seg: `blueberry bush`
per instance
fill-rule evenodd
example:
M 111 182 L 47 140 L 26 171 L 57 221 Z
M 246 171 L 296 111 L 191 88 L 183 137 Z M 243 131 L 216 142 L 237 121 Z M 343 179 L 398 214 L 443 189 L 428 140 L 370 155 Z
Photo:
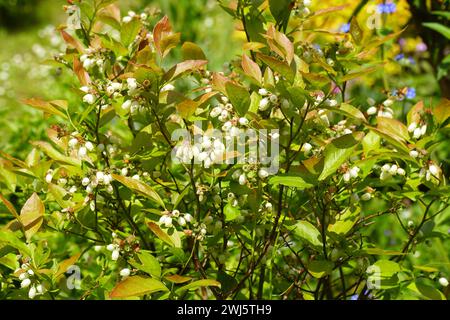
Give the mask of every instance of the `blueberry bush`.
M 132 12 L 113 0 L 70 0 L 64 7 L 66 21 L 55 28 L 47 28 L 53 43 L 52 57 L 45 57 L 42 81 L 51 77 L 47 97 L 25 97 L 21 101 L 45 116 L 36 119 L 44 128 L 38 138 L 30 136 L 20 150 L 0 151 L 0 299 L 341 299 L 448 299 L 450 270 L 449 147 L 450 111 L 449 88 L 450 52 L 449 1 L 361 1 L 351 6 L 336 1 L 270 0 L 196 1 L 199 6 L 188 13 L 190 5 L 173 16 L 187 26 L 178 31 L 165 13 L 151 5 Z M 236 35 L 220 49 L 238 53 L 222 67 L 214 58 L 225 54 L 210 47 L 205 54 L 202 42 L 219 31 L 188 24 L 201 14 L 201 4 L 220 7 L 224 16 L 233 20 Z

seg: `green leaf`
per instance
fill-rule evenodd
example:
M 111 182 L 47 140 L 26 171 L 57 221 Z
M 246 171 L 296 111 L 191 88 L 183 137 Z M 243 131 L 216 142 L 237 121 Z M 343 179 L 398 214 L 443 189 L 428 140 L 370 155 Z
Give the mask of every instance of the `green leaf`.
M 297 188 L 301 190 L 309 188 L 313 186 L 313 184 L 305 181 L 302 177 L 298 176 L 288 175 L 278 175 L 270 178 L 268 183 L 272 185 L 280 185 L 280 184 L 285 186 Z
M 147 221 L 147 225 L 154 234 L 161 240 L 169 245 L 173 247 L 181 247 L 181 241 L 179 237 L 178 233 L 176 230 L 170 235 L 159 227 L 157 224 L 151 221 Z
M 239 208 L 238 207 L 234 207 L 229 203 L 224 207 L 224 211 L 225 219 L 226 221 L 230 221 L 234 220 L 239 217 L 241 213 Z
M 365 135 L 361 132 L 357 132 L 345 135 L 335 139 L 329 144 L 325 147 L 324 154 L 324 167 L 322 172 L 319 177 L 320 181 L 325 179 L 332 174 L 352 155 L 355 148 Z
M 287 22 L 289 18 L 292 8 L 291 4 L 292 0 L 269 0 L 269 8 L 272 15 L 275 19 L 278 25 L 280 25 L 284 26 Z
M 360 216 L 360 212 L 361 208 L 359 207 L 353 208 L 347 207 L 341 214 L 337 214 L 335 218 L 336 221 L 328 226 L 328 231 L 336 233 L 342 235 L 346 235 L 353 227 L 358 220 Z
M 54 278 L 56 279 L 65 273 L 71 266 L 75 265 L 79 258 L 81 254 L 79 253 L 59 263 L 58 266 L 57 272 L 55 273 Z
M 41 226 L 43 222 L 43 218 L 45 210 L 44 204 L 36 193 L 33 193 L 31 197 L 27 200 L 21 210 L 20 215 L 20 221 L 24 228 L 27 240 L 30 240 L 33 235 L 38 231 Z
M 274 71 L 278 72 L 281 75 L 285 77 L 288 81 L 292 83 L 293 82 L 295 78 L 295 74 L 294 72 L 288 64 L 275 58 L 259 53 L 257 53 L 257 57 L 262 61 Z
M 438 15 L 446 18 L 446 19 L 450 20 L 450 11 L 432 11 L 431 13 L 435 15 Z
M 424 283 L 424 281 L 420 279 L 418 279 L 413 283 L 412 283 L 407 287 L 410 289 L 419 293 L 424 299 L 429 300 L 446 300 L 446 298 L 443 293 L 435 288 Z
M 322 238 L 320 233 L 317 229 L 317 228 L 307 221 L 298 221 L 300 222 L 296 223 L 293 230 L 294 234 L 310 243 L 311 245 L 319 247 L 322 246 Z
M 403 141 L 408 141 L 409 139 L 409 135 L 407 127 L 402 123 L 398 120 L 384 117 L 377 117 L 377 123 L 378 121 L 377 129 L 398 140 Z
M 198 280 L 190 283 L 182 287 L 177 289 L 176 292 L 178 294 L 181 292 L 188 290 L 195 290 L 201 287 L 206 287 L 210 286 L 221 287 L 220 281 L 219 283 L 218 281 L 211 279 L 201 279 L 203 280 Z
M 349 114 L 352 118 L 360 120 L 363 122 L 367 122 L 367 121 L 363 113 L 358 109 L 351 105 L 346 103 L 342 103 L 339 109 Z
M 47 156 L 56 161 L 72 165 L 78 167 L 82 166 L 81 165 L 81 161 L 80 160 L 69 157 L 62 154 L 53 147 L 50 143 L 42 141 L 35 141 L 37 142 L 32 142 L 31 144 L 36 147 L 43 151 Z
M 15 248 L 15 249 L 19 250 L 20 253 L 24 255 L 31 256 L 31 252 L 27 245 L 19 239 L 16 236 L 13 232 L 5 230 L 0 230 L 0 244 L 7 245 L 8 245 Z
M 405 255 L 405 254 L 399 251 L 390 250 L 386 250 L 378 248 L 367 248 L 362 250 L 369 255 L 391 256 L 400 255 Z
M 110 293 L 110 298 L 119 298 L 136 297 L 161 291 L 169 291 L 167 287 L 161 282 L 157 280 L 140 276 L 131 276 L 118 283 Z
M 350 33 L 352 37 L 356 44 L 360 44 L 363 38 L 363 31 L 360 26 L 356 18 L 357 17 L 353 17 L 350 24 Z
M 146 184 L 138 180 L 116 174 L 112 174 L 112 177 L 117 181 L 124 185 L 130 189 L 137 192 L 142 195 L 148 198 L 153 200 L 159 205 L 165 209 L 165 205 L 163 201 L 159 195 L 153 188 Z
M 161 267 L 159 261 L 152 255 L 147 251 L 139 251 L 137 254 L 139 261 L 131 260 L 129 261 L 131 265 L 138 269 L 147 273 L 153 277 L 159 279 L 161 276 Z
M 230 81 L 225 84 L 226 91 L 231 103 L 236 110 L 240 116 L 245 116 L 250 106 L 250 95 L 247 89 Z
M 424 26 L 437 32 L 441 34 L 445 37 L 450 40 L 450 28 L 446 26 L 439 23 L 431 22 L 426 22 L 422 24 L 424 25 Z
M 334 263 L 332 261 L 324 260 L 314 260 L 309 263 L 307 267 L 309 273 L 316 278 L 321 278 L 331 273 L 334 267 Z
M 185 42 L 182 46 L 182 52 L 183 60 L 206 60 L 206 57 L 202 49 L 197 45 L 191 42 Z
M 137 19 L 133 19 L 129 22 L 125 23 L 122 24 L 120 32 L 121 40 L 121 41 L 124 46 L 127 47 L 134 41 L 139 32 L 141 27 L 141 22 Z

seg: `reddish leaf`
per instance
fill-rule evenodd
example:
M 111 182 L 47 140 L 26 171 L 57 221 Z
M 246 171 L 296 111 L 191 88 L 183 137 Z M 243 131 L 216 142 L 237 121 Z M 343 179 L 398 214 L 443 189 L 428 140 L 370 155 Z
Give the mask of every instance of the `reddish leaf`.
M 242 67 L 245 73 L 247 74 L 256 80 L 260 83 L 262 82 L 262 74 L 258 64 L 251 60 L 248 56 L 244 54 L 242 57 Z
M 79 41 L 74 38 L 69 34 L 63 30 L 59 30 L 65 42 L 70 46 L 76 49 L 79 53 L 83 53 L 84 51 L 84 49 L 82 45 Z

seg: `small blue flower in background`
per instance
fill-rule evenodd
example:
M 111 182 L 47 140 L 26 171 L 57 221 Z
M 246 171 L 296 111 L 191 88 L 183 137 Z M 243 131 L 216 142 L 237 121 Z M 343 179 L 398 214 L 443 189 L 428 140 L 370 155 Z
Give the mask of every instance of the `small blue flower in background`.
M 358 294 L 354 294 L 356 295 L 352 295 L 350 298 L 350 300 L 358 300 L 359 296 Z
M 343 24 L 340 28 L 340 32 L 347 33 L 350 31 L 350 23 L 347 23 Z
M 416 89 L 412 87 L 408 87 L 406 95 L 407 100 L 408 99 L 414 99 L 416 96 Z
M 403 53 L 399 53 L 401 54 L 396 55 L 394 59 L 396 60 L 394 61 L 398 61 L 401 60 L 405 58 L 405 55 Z
M 416 62 L 413 57 L 409 57 L 408 60 L 410 64 L 414 65 Z
M 386 14 L 391 14 L 396 12 L 396 4 L 391 2 L 384 4 L 382 3 L 377 6 L 377 13 L 381 14 L 385 13 Z

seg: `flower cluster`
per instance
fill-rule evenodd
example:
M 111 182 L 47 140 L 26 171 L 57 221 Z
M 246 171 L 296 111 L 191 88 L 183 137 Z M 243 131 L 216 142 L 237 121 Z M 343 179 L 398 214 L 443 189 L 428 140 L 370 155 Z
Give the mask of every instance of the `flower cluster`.
M 410 132 L 411 133 L 413 138 L 415 139 L 419 139 L 426 134 L 427 129 L 427 125 L 424 123 L 421 125 L 415 122 L 412 122 L 408 127 L 408 132 Z
M 29 299 L 34 299 L 38 295 L 42 295 L 44 292 L 44 288 L 42 284 L 38 280 L 36 276 L 29 263 L 23 263 L 19 269 L 15 270 L 15 273 L 18 277 L 21 282 L 21 288 L 26 288 L 30 287 L 28 294 Z
M 396 164 L 384 164 L 381 168 L 380 180 L 386 180 L 393 176 L 397 175 L 401 176 L 405 176 L 406 175 L 406 171 L 402 168 L 400 167 Z
M 186 226 L 189 223 L 193 222 L 193 218 L 191 214 L 187 213 L 182 213 L 181 214 L 179 210 L 174 210 L 170 211 L 164 211 L 161 216 L 159 220 L 160 225 L 162 225 L 167 228 L 172 228 L 174 219 L 176 219 L 175 221 L 182 227 Z

